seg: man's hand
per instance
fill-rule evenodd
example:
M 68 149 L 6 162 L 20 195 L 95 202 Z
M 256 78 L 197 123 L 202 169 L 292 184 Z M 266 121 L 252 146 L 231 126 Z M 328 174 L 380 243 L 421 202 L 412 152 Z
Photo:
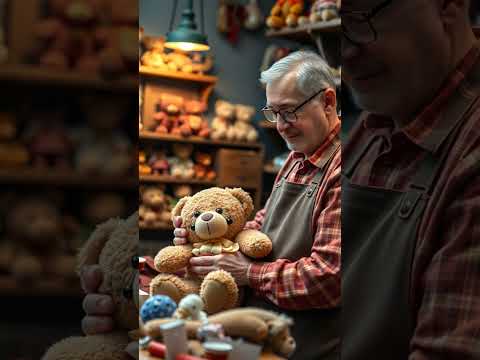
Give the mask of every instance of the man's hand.
M 248 280 L 247 275 L 248 269 L 252 261 L 242 254 L 242 253 L 238 251 L 233 254 L 222 254 L 211 256 L 206 256 L 192 257 L 190 260 L 190 264 L 189 271 L 195 274 L 204 276 L 210 272 L 220 269 L 227 271 L 235 278 L 238 286 L 248 285 Z
M 178 217 L 175 217 L 173 222 L 175 227 L 174 232 L 174 245 L 183 245 L 187 243 L 188 242 L 187 237 L 187 231 L 186 229 L 181 227 L 182 225 L 182 219 L 180 216 L 176 216 Z
M 113 320 L 112 316 L 114 309 L 114 304 L 111 296 L 96 293 L 102 281 L 103 275 L 99 266 L 97 265 L 93 265 L 84 268 L 81 272 L 80 278 L 82 287 L 86 294 L 83 303 L 83 308 L 86 314 L 86 315 L 82 320 L 82 329 L 85 334 L 90 335 L 109 332 L 113 330 Z

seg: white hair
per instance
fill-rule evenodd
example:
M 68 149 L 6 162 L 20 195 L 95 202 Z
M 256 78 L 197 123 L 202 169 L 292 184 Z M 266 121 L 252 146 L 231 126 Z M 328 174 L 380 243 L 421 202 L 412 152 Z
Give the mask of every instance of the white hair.
M 290 54 L 276 62 L 268 69 L 261 73 L 260 82 L 265 85 L 275 82 L 293 71 L 296 71 L 296 82 L 297 88 L 303 95 L 307 96 L 311 95 L 322 88 L 330 88 L 335 89 L 335 83 L 333 74 L 330 68 L 324 59 L 319 55 L 312 51 L 299 50 Z

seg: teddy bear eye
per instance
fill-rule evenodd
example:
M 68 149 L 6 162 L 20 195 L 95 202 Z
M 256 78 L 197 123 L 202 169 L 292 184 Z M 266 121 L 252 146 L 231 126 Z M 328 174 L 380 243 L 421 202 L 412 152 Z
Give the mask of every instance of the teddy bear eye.
M 195 216 L 193 217 L 199 217 L 201 214 L 201 212 L 197 210 L 198 211 L 195 211 L 193 215 Z
M 132 288 L 124 288 L 123 291 L 123 296 L 128 299 L 131 299 L 133 296 L 133 292 Z
M 220 214 L 224 213 L 223 212 L 223 209 L 221 208 L 217 208 L 215 211 Z
M 138 269 L 139 265 L 139 257 L 137 256 L 133 256 L 131 259 L 131 264 L 132 268 L 137 269 Z
M 191 230 L 194 231 L 195 231 L 195 225 L 193 222 L 192 225 L 190 227 Z
M 231 225 L 233 222 L 232 218 L 228 217 L 227 218 L 226 220 L 228 225 Z

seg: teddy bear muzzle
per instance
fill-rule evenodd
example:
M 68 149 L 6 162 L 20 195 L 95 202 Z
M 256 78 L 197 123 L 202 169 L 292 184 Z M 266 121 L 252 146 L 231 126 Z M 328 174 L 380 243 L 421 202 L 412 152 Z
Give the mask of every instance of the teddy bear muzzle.
M 218 238 L 223 236 L 227 233 L 228 229 L 228 225 L 227 221 L 224 216 L 216 212 L 211 211 L 207 211 L 201 214 L 195 221 L 195 234 L 200 238 L 204 240 L 213 239 Z

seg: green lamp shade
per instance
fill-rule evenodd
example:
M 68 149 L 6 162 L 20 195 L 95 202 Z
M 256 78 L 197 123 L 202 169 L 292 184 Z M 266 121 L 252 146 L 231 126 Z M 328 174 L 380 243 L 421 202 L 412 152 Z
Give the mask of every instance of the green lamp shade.
M 171 49 L 179 49 L 185 51 L 208 51 L 210 48 L 206 38 L 207 37 L 195 30 L 181 27 L 179 27 L 171 32 L 167 34 L 167 38 L 164 46 Z

